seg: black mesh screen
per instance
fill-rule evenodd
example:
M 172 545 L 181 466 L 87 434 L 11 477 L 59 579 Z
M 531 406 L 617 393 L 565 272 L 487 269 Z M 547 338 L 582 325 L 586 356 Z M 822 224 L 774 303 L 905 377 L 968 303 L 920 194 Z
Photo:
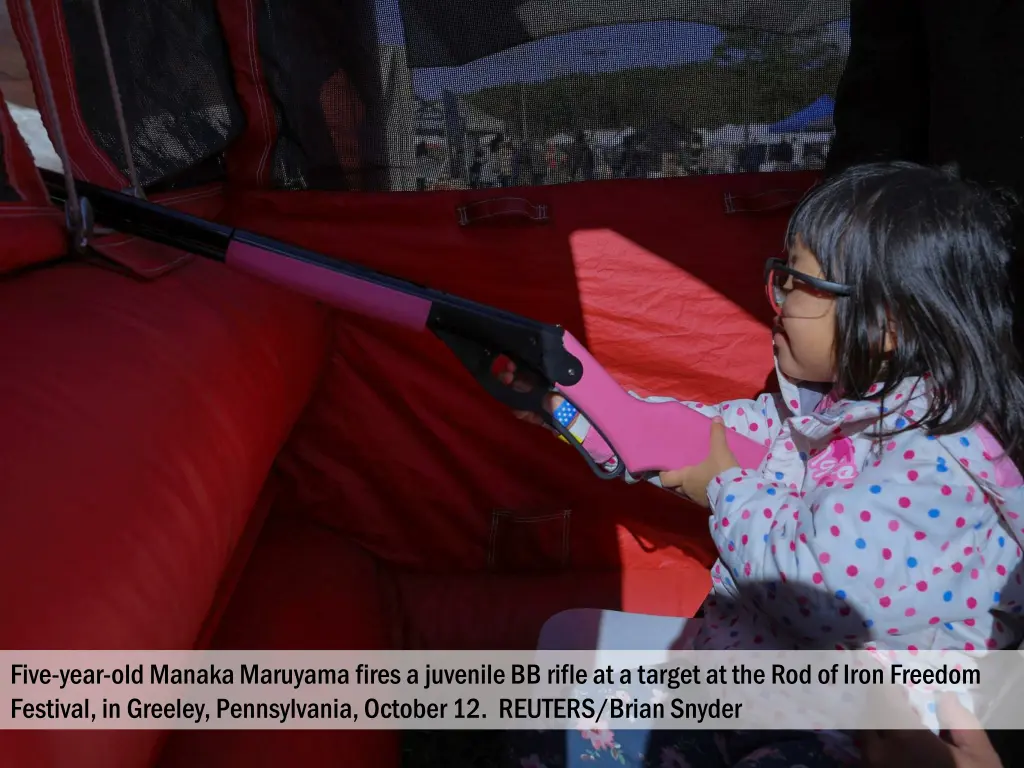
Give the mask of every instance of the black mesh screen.
M 275 154 L 274 182 L 281 187 L 413 190 L 563 183 L 587 179 L 632 178 L 822 168 L 832 139 L 832 99 L 848 50 L 848 1 L 658 0 L 628 3 L 611 0 L 375 0 L 296 3 L 267 0 L 260 47 L 276 103 L 280 135 Z
M 388 163 L 379 150 L 386 146 L 386 129 L 378 132 L 374 126 L 386 126 L 379 113 L 384 104 L 379 62 L 379 41 L 376 34 L 375 9 L 372 0 L 300 2 L 293 0 L 263 0 L 258 32 L 263 70 L 274 107 L 278 135 L 273 154 L 272 178 L 275 185 L 282 188 L 361 189 L 387 188 Z
M 223 151 L 244 129 L 244 116 L 236 99 L 231 78 L 231 68 L 213 0 L 102 0 L 101 5 L 130 138 L 133 159 L 143 186 L 186 187 L 223 178 Z M 71 45 L 76 85 L 83 118 L 96 142 L 125 174 L 128 166 L 123 152 L 91 0 L 64 0 L 63 7 Z
M 8 174 L 6 170 L 4 138 L 0 133 L 0 203 L 7 202 L 17 202 L 22 199 L 10 183 Z

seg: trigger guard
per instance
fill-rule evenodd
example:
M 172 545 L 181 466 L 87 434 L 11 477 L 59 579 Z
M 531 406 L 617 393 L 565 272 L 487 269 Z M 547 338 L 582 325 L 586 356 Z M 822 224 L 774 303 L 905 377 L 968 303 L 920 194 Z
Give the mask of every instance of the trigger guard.
M 622 476 L 625 471 L 625 466 L 620 457 L 614 454 L 616 460 L 616 467 L 609 471 L 602 468 L 584 448 L 581 442 L 574 437 L 564 426 L 545 411 L 544 418 L 548 425 L 552 429 L 577 450 L 597 477 L 603 480 L 614 480 Z M 591 423 L 591 428 L 597 427 Z

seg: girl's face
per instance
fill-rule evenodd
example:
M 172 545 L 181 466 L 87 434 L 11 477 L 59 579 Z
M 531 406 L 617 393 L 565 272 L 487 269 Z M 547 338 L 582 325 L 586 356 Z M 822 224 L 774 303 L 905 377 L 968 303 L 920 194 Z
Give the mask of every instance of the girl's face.
M 831 382 L 835 381 L 834 358 L 835 326 L 835 297 L 819 291 L 791 276 L 783 286 L 785 297 L 780 316 L 775 319 L 773 339 L 780 370 L 789 379 L 810 382 Z M 789 267 L 812 277 L 824 278 L 815 255 L 805 247 L 799 236 L 789 254 Z

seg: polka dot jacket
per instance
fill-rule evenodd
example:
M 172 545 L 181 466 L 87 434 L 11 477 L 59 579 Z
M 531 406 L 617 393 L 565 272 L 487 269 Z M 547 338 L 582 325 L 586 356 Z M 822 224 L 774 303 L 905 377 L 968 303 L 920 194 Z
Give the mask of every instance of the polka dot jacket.
M 780 373 L 781 393 L 715 405 L 685 403 L 707 416 L 721 415 L 730 429 L 765 440 L 770 450 L 758 471 L 731 469 L 713 479 L 707 489 L 711 507 L 710 528 L 720 556 L 712 571 L 713 589 L 704 605 L 705 619 L 694 647 L 708 649 L 792 649 L 965 650 L 1004 649 L 1021 643 L 1018 616 L 1024 602 L 1019 541 L 1024 538 L 1024 481 L 991 435 L 982 426 L 954 435 L 931 438 L 913 423 L 927 410 L 928 378 L 907 380 L 885 397 L 854 401 L 824 397 L 813 410 L 801 406 L 800 391 Z M 579 416 L 569 429 L 597 460 L 611 464 L 609 449 Z

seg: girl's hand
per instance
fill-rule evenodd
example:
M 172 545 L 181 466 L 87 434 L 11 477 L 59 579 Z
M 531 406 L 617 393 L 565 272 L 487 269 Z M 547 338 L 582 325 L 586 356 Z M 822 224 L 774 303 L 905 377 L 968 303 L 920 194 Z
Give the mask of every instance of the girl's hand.
M 1002 763 L 986 733 L 976 718 L 958 702 L 955 696 L 945 695 L 939 697 L 937 711 L 940 726 L 948 733 L 948 739 L 943 739 L 924 729 L 883 731 L 871 731 L 861 734 L 859 741 L 865 768 L 899 768 L 914 764 L 928 765 L 937 768 L 1002 768 Z
M 505 371 L 499 375 L 499 381 L 507 386 L 511 386 L 515 390 L 521 392 L 527 392 L 538 385 L 527 377 L 516 376 L 517 370 L 515 365 L 511 360 L 507 363 Z M 540 414 L 530 411 L 512 411 L 517 419 L 543 427 L 545 422 Z M 545 397 L 543 407 L 551 414 L 565 400 L 561 396 L 552 393 Z
M 672 471 L 665 471 L 658 474 L 663 487 L 684 496 L 705 509 L 710 506 L 707 494 L 707 487 L 713 478 L 725 471 L 740 465 L 728 446 L 726 438 L 726 428 L 723 421 L 719 416 L 712 419 L 709 452 L 708 456 L 702 463 Z

